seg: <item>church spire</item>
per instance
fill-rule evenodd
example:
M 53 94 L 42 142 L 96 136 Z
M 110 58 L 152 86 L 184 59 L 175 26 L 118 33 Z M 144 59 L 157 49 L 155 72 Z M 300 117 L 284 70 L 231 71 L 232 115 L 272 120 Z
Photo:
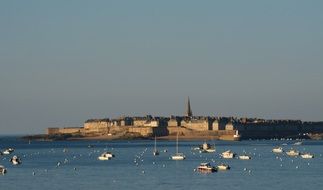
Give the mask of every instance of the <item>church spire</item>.
M 186 116 L 188 117 L 192 117 L 193 116 L 190 103 L 190 99 L 188 96 L 187 105 Z

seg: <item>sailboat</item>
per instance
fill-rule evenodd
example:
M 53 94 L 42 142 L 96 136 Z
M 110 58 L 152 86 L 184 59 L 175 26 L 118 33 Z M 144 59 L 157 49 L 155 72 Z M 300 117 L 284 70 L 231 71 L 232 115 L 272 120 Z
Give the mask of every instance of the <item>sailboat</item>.
M 156 136 L 155 136 L 154 149 L 153 154 L 154 156 L 158 156 L 159 154 L 159 152 L 156 147 Z
M 171 156 L 172 160 L 184 160 L 185 159 L 185 155 L 183 153 L 179 153 L 178 150 L 178 130 L 177 132 L 176 147 L 176 154 Z

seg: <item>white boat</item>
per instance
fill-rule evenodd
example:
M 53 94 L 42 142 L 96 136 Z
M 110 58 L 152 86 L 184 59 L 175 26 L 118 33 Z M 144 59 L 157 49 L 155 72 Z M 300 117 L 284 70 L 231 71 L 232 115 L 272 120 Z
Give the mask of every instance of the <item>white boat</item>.
M 213 166 L 210 165 L 210 163 L 202 163 L 197 167 L 197 171 L 204 173 L 204 172 L 207 173 L 212 173 L 217 171 L 217 168 Z
M 176 147 L 176 154 L 171 156 L 172 160 L 184 160 L 186 158 L 184 154 L 183 153 L 179 153 L 178 150 L 178 130 L 177 132 Z
M 222 171 L 225 170 L 229 170 L 230 168 L 230 166 L 226 164 L 221 164 L 217 166 L 217 169 Z
M 198 152 L 203 153 L 212 153 L 216 152 L 216 150 L 212 148 L 210 149 L 205 150 L 203 149 Z
M 159 152 L 156 147 L 156 135 L 155 138 L 154 147 L 153 154 L 154 156 L 158 156 L 159 154 Z
M 222 158 L 229 159 L 230 159 L 234 158 L 236 154 L 231 151 L 232 150 L 228 150 L 226 151 L 221 154 Z
M 101 160 L 109 160 L 113 158 L 111 157 L 116 157 L 110 152 L 105 152 L 99 156 L 98 159 Z
M 176 154 L 171 156 L 172 160 L 184 160 L 186 158 L 184 154 L 182 153 L 176 153 Z
M 314 155 L 309 153 L 305 153 L 301 154 L 301 157 L 305 159 L 309 159 L 314 158 Z
M 13 165 L 17 165 L 21 164 L 21 161 L 19 157 L 15 155 L 16 156 L 13 156 L 10 160 L 10 161 Z
M 14 153 L 14 149 L 13 148 L 9 148 L 5 150 L 4 149 L 3 154 L 8 155 L 12 153 L 13 151 Z
M 246 155 L 240 155 L 239 158 L 241 160 L 250 160 L 252 158 L 250 156 Z
M 0 174 L 4 175 L 7 171 L 5 167 L 1 165 L 0 166 Z
M 215 146 L 213 146 L 205 142 L 204 144 L 203 142 L 202 149 L 200 152 L 203 153 L 212 153 L 216 152 Z
M 158 150 L 154 150 L 153 153 L 154 156 L 158 156 L 159 155 L 159 151 Z
M 298 145 L 302 145 L 302 142 L 298 141 L 300 142 L 296 142 L 292 145 L 300 146 Z
M 297 151 L 293 149 L 290 150 L 285 153 L 289 156 L 299 156 L 300 155 L 299 151 Z
M 281 147 L 276 147 L 272 149 L 272 152 L 275 153 L 282 153 L 283 152 L 283 148 Z

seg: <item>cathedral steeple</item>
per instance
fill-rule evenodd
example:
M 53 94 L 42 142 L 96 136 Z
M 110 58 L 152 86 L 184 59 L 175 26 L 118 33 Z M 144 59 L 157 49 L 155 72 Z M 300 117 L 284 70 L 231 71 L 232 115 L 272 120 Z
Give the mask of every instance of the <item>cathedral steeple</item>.
M 188 96 L 187 105 L 186 116 L 188 117 L 192 117 L 193 115 L 191 108 L 190 102 L 190 98 Z

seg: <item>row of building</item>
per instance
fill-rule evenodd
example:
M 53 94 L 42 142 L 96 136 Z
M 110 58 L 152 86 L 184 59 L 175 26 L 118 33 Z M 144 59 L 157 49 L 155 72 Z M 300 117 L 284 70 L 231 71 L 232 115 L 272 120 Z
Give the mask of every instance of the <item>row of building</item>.
M 270 120 L 254 118 L 219 117 L 203 116 L 193 116 L 190 104 L 190 100 L 188 98 L 185 116 L 155 117 L 149 115 L 141 117 L 135 117 L 125 116 L 114 119 L 104 118 L 106 119 L 90 119 L 84 122 L 84 127 L 62 128 L 47 128 L 47 134 L 71 134 L 75 133 L 86 134 L 107 134 L 127 132 L 134 133 L 138 133 L 144 136 L 153 135 L 158 135 L 160 136 L 167 135 L 176 128 L 180 127 L 186 130 L 194 131 L 198 132 L 219 131 L 220 133 L 224 131 L 235 131 L 237 130 L 246 137 L 253 137 L 270 135 L 275 136 L 304 133 L 317 132 L 323 132 L 323 122 L 303 122 L 299 120 Z
M 223 117 L 197 116 L 182 116 L 160 117 L 154 117 L 150 115 L 142 117 L 122 117 L 115 119 L 111 119 L 107 118 L 103 119 L 90 119 L 85 122 L 83 127 L 67 128 L 48 128 L 48 134 L 67 133 L 73 133 L 77 132 L 86 133 L 98 133 L 106 131 L 112 128 L 125 128 L 125 127 L 137 129 L 152 128 L 181 127 L 196 131 L 208 131 L 231 130 L 237 130 L 242 131 L 246 130 L 259 129 L 267 130 L 274 127 L 284 129 L 296 130 L 302 126 L 303 122 L 299 120 L 271 120 L 243 118 Z

